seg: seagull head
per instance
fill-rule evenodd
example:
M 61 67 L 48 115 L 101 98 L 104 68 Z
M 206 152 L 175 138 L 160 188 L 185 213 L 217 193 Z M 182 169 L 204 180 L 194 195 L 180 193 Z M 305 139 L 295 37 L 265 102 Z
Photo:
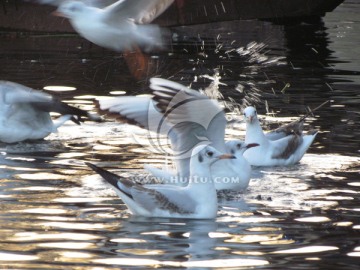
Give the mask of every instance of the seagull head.
M 244 118 L 245 116 L 246 123 L 250 123 L 250 124 L 254 122 L 257 118 L 257 112 L 255 108 L 250 106 L 250 107 L 245 108 L 244 112 L 243 112 L 244 114 Z
M 247 150 L 253 147 L 259 146 L 260 145 L 256 143 L 252 143 L 246 144 L 244 141 L 240 140 L 232 140 L 226 142 L 226 148 L 227 152 L 232 154 L 233 155 L 238 156 L 239 154 L 241 155 Z
M 52 14 L 56 16 L 68 18 L 73 18 L 78 16 L 79 14 L 86 13 L 89 7 L 84 3 L 85 2 L 69 0 L 64 2 L 59 5 L 58 9 L 54 12 Z
M 195 163 L 197 166 L 201 165 L 205 166 L 205 165 L 209 166 L 213 164 L 215 162 L 221 159 L 233 159 L 237 158 L 233 155 L 229 154 L 224 154 L 220 152 L 213 147 L 208 145 L 202 145 L 195 147 L 192 151 L 192 155 L 191 162 Z

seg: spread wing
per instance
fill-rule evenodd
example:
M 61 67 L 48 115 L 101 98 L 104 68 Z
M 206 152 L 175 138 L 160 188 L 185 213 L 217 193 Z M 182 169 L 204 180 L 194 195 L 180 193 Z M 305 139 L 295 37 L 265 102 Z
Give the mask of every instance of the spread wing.
M 6 81 L 0 81 L 0 104 L 9 105 L 15 104 L 19 104 L 23 103 L 31 106 L 36 109 L 40 111 L 49 112 L 56 112 L 65 115 L 74 115 L 78 116 L 78 119 L 73 118 L 72 120 L 77 123 L 79 123 L 79 121 L 83 121 L 81 117 L 86 117 L 94 121 L 101 121 L 100 117 L 96 115 L 90 114 L 87 112 L 78 108 L 68 105 L 65 103 L 58 100 L 50 95 L 43 92 L 32 89 L 23 85 L 12 82 Z
M 217 102 L 198 92 L 182 85 L 171 81 L 159 78 L 152 78 L 150 87 L 153 91 L 154 96 L 153 99 L 156 103 L 156 105 L 164 115 L 167 121 L 173 125 L 175 131 L 178 135 L 177 141 L 174 143 L 173 148 L 185 150 L 182 147 L 194 147 L 200 141 L 206 140 L 220 151 L 225 151 L 225 146 L 224 141 L 226 122 L 225 114 Z
M 160 131 L 157 125 L 152 123 L 160 123 L 163 116 L 161 112 L 155 107 L 151 97 L 145 97 L 125 96 L 123 97 L 97 100 L 96 105 L 100 112 L 110 117 L 126 123 L 137 125 L 148 130 L 156 132 Z
M 129 18 L 134 20 L 135 23 L 140 24 L 146 24 L 150 23 L 157 17 L 165 11 L 175 0 L 120 0 L 104 9 L 109 13 L 107 20 L 115 24 L 117 20 L 125 19 Z

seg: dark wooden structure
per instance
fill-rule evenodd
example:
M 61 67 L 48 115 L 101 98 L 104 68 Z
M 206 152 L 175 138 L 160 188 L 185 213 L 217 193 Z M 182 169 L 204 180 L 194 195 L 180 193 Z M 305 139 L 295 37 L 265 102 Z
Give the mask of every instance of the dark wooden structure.
M 280 21 L 286 19 L 314 17 L 320 17 L 333 10 L 345 0 L 175 0 L 174 4 L 155 21 L 163 26 L 175 26 L 197 24 L 202 24 L 222 21 L 259 19 Z M 50 13 L 56 9 L 52 6 L 42 5 L 16 0 L 7 1 L 1 0 L 0 1 L 0 28 L 30 31 L 49 32 L 74 32 L 66 19 L 54 17 Z

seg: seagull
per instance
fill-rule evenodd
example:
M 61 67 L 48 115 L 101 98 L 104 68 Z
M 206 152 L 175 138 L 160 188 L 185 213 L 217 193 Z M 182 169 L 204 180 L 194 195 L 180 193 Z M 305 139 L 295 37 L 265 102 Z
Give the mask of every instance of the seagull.
M 180 218 L 201 219 L 215 219 L 218 207 L 216 190 L 211 178 L 210 166 L 214 163 L 220 160 L 234 159 L 235 155 L 223 154 L 211 146 L 201 145 L 193 149 L 190 161 L 190 180 L 187 186 L 182 187 L 171 185 L 140 185 L 130 181 L 98 167 L 90 163 L 86 163 L 89 167 L 102 176 L 106 181 L 112 185 L 118 195 L 127 206 L 132 214 L 147 217 Z
M 147 50 L 154 48 L 162 47 L 163 30 L 156 24 L 148 24 L 161 14 L 172 4 L 174 0 L 120 0 L 110 5 L 103 8 L 97 7 L 86 2 L 71 0 L 62 2 L 54 13 L 54 15 L 64 17 L 69 19 L 71 24 L 78 33 L 83 37 L 100 46 L 117 51 L 131 50 L 139 46 Z
M 204 144 L 212 146 L 222 153 L 227 151 L 224 138 L 225 134 L 226 120 L 224 112 L 216 100 L 210 99 L 205 95 L 175 82 L 160 78 L 153 78 L 150 80 L 153 97 L 137 97 L 131 96 L 97 100 L 97 106 L 101 113 L 129 123 L 137 125 L 155 133 L 155 135 L 149 134 L 150 145 L 163 153 L 170 155 L 175 164 L 176 171 L 164 170 L 148 165 L 144 166 L 152 175 L 166 183 L 170 183 L 182 185 L 187 183 L 190 175 L 190 158 L 192 149 L 198 145 Z M 217 190 L 228 189 L 243 191 L 247 187 L 250 177 L 247 161 L 239 153 L 236 160 L 222 160 L 211 166 L 211 173 Z M 171 149 L 164 148 L 159 142 L 159 134 L 164 134 L 170 139 Z M 242 150 L 244 151 L 258 145 L 249 143 Z
M 59 127 L 69 120 L 79 124 L 85 120 L 81 118 L 85 117 L 93 121 L 102 121 L 99 116 L 68 105 L 58 100 L 50 95 L 40 91 L 35 90 L 17 83 L 6 81 L 0 81 L 0 141 L 7 143 L 14 143 L 26 140 L 34 140 L 43 139 L 51 133 L 56 132 Z M 49 112 L 56 112 L 62 114 L 58 119 L 53 121 L 50 116 Z
M 249 150 L 244 153 L 244 156 L 252 166 L 286 166 L 295 164 L 300 161 L 303 156 L 314 140 L 318 132 L 317 130 L 310 131 L 307 135 L 302 135 L 302 123 L 290 125 L 286 128 L 281 129 L 269 136 L 269 137 L 264 134 L 257 116 L 256 108 L 250 106 L 244 109 L 244 115 L 246 122 L 246 128 L 245 143 L 253 142 L 258 143 L 260 146 Z M 294 130 L 288 136 L 286 134 L 290 129 Z

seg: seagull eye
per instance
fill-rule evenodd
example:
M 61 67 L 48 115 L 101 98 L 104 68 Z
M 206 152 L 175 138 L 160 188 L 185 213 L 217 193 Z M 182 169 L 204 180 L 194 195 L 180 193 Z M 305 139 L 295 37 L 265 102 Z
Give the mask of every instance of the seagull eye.
M 237 144 L 236 145 L 237 149 L 240 149 L 241 148 L 241 144 L 239 143 Z
M 210 152 L 207 152 L 207 156 L 209 157 L 213 157 L 214 153 L 212 151 L 208 151 Z

